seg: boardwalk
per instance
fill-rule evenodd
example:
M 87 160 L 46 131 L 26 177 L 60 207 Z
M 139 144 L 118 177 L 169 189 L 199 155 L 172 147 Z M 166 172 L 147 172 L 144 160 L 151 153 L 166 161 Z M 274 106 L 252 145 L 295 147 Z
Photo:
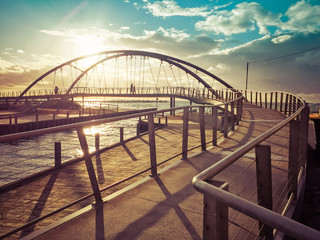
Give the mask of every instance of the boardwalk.
M 171 161 L 175 166 L 160 174 L 157 178 L 151 179 L 132 189 L 114 198 L 108 197 L 106 203 L 102 208 L 92 209 L 40 237 L 40 239 L 58 239 L 72 239 L 74 235 L 79 239 L 93 239 L 97 236 L 107 239 L 126 239 L 127 237 L 141 239 L 200 239 L 202 235 L 202 195 L 194 190 L 190 183 L 194 176 L 223 157 L 284 119 L 283 115 L 275 111 L 264 109 L 250 105 L 244 105 L 243 120 L 237 129 L 217 147 L 210 148 L 206 151 L 193 156 L 189 152 L 189 159 L 184 161 L 177 157 Z M 24 223 L 42 215 L 82 196 L 91 192 L 88 176 L 83 162 L 68 167 L 19 188 L 0 195 L 0 208 L 3 215 L 0 220 L 2 234 Z M 145 169 L 149 164 L 148 136 L 143 136 L 123 145 L 107 151 L 94 160 L 96 167 L 99 184 L 104 186 L 130 175 L 138 169 Z M 229 168 L 214 179 L 230 183 L 229 191 L 234 192 L 241 196 L 247 195 L 255 198 L 255 188 L 250 186 L 255 176 L 251 174 L 254 167 L 253 154 L 249 153 L 234 166 Z M 157 155 L 159 162 L 181 153 L 181 119 L 169 119 L 169 126 L 156 131 Z M 273 184 L 276 189 L 283 184 L 282 179 L 287 177 L 281 170 L 287 168 L 288 142 L 288 128 L 285 128 L 267 140 L 267 144 L 272 144 L 273 149 L 273 174 L 277 176 L 278 182 Z M 89 199 L 38 224 L 11 237 L 13 239 L 24 236 L 33 231 L 44 229 L 43 227 L 88 205 L 94 199 Z M 230 234 L 237 234 L 239 240 L 250 234 L 237 226 L 236 221 L 243 221 L 243 216 L 231 211 L 232 218 L 235 223 L 230 222 Z M 190 124 L 189 140 L 189 146 L 200 145 L 200 139 L 198 123 Z M 247 219 L 244 225 L 252 231 L 257 233 L 257 228 Z M 121 185 L 105 192 L 105 196 L 125 186 Z M 281 200 L 274 200 L 276 207 L 280 209 Z M 205 136 L 210 139 L 209 127 Z M 135 178 L 125 185 L 139 180 Z M 148 178 L 148 172 L 143 177 Z M 199 148 L 193 152 L 200 152 Z

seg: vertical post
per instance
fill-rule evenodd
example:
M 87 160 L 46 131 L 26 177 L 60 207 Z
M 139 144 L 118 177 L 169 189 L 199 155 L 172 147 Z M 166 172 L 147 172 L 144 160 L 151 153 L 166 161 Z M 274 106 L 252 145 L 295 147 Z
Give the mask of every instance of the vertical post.
M 78 127 L 77 132 L 79 140 L 84 156 L 85 162 L 89 177 L 91 185 L 94 195 L 97 204 L 98 203 L 102 203 L 102 199 L 99 187 L 94 169 L 92 162 L 92 160 L 89 154 L 89 150 L 86 138 L 82 129 Z
M 268 102 L 267 97 L 267 93 L 265 93 L 265 107 L 267 110 L 267 104 Z
M 275 110 L 279 109 L 278 108 L 278 92 L 275 92 Z
M 206 144 L 205 131 L 205 127 L 204 110 L 205 110 L 204 107 L 199 107 L 199 119 L 200 131 L 201 143 L 201 147 L 202 151 L 205 151 L 206 149 Z
M 185 160 L 187 159 L 188 147 L 188 128 L 189 112 L 189 108 L 187 107 L 183 109 L 183 132 L 182 149 L 182 159 Z
M 225 104 L 224 113 L 224 138 L 227 138 L 228 136 L 228 104 Z
M 271 92 L 270 95 L 270 109 L 272 109 L 273 101 L 272 103 L 273 99 L 273 92 Z
M 291 116 L 292 110 L 292 95 L 290 95 L 289 102 L 289 116 Z
M 246 85 L 245 90 L 247 90 L 248 86 L 248 74 L 249 66 L 249 62 L 247 62 L 246 71 Z
M 233 132 L 235 129 L 235 120 L 234 105 L 234 101 L 232 101 L 231 104 L 231 128 Z
M 57 168 L 61 166 L 61 142 L 55 142 L 54 148 L 55 152 L 55 168 Z
M 283 112 L 283 92 L 281 92 L 280 97 L 280 112 Z
M 212 108 L 212 145 L 215 146 L 217 145 L 217 122 L 218 118 L 217 113 L 218 113 L 217 108 L 218 107 L 214 106 Z
M 100 135 L 101 134 L 97 133 L 95 135 L 95 149 L 96 151 L 100 149 Z
M 261 92 L 259 93 L 260 97 L 260 107 L 262 107 L 262 93 Z
M 256 96 L 255 103 L 256 107 L 258 104 L 258 92 L 256 92 Z
M 288 100 L 289 96 L 290 95 L 286 94 L 285 105 L 285 109 L 284 114 L 287 115 L 288 105 Z
M 288 175 L 288 183 L 289 181 L 288 188 L 289 188 L 287 192 L 292 193 L 290 192 L 297 193 L 297 181 L 299 169 L 299 141 L 296 140 L 300 138 L 300 122 L 296 120 L 292 120 L 290 123 L 290 127 L 289 146 L 289 167 L 288 165 L 289 170 Z M 295 198 L 296 198 L 296 194 L 295 194 Z
M 148 114 L 148 124 L 149 142 L 150 159 L 151 167 L 151 176 L 154 177 L 158 175 L 157 173 L 157 169 L 156 152 L 155 136 L 154 123 L 154 119 L 153 114 Z
M 255 147 L 256 161 L 257 187 L 258 189 L 258 199 L 259 205 L 268 209 L 271 210 L 273 209 L 272 196 L 272 186 L 271 163 L 271 147 L 268 145 L 258 145 Z M 259 228 L 260 230 L 259 235 L 262 239 L 273 240 L 273 229 L 267 226 L 260 222 L 259 223 Z
M 301 115 L 301 127 L 300 146 L 300 157 L 301 155 L 300 163 L 300 167 L 305 167 L 307 158 L 308 139 L 308 134 L 309 116 L 309 108 L 307 103 L 305 103 L 305 108 L 302 110 Z
M 218 202 L 208 194 L 204 194 L 203 225 L 203 240 L 228 240 L 228 209 L 227 205 L 221 204 L 223 203 Z M 209 180 L 208 183 L 216 186 L 220 186 L 221 189 L 228 191 L 228 184 L 220 182 Z
M 120 127 L 120 143 L 123 143 L 124 139 L 124 127 Z

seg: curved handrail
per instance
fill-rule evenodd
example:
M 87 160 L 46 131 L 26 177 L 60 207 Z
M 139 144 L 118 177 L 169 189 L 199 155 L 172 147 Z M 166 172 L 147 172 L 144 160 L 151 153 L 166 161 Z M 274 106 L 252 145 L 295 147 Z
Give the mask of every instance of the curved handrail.
M 206 169 L 194 177 L 192 183 L 195 189 L 201 193 L 205 193 L 216 199 L 218 201 L 260 221 L 285 233 L 299 239 L 320 239 L 320 232 L 279 214 L 255 204 L 240 197 L 209 184 L 205 180 L 212 178 L 236 161 L 256 146 L 278 131 L 288 123 L 299 115 L 306 105 L 301 98 L 297 97 L 302 105 L 290 116 L 278 124 L 259 136 L 238 149 L 215 164 Z

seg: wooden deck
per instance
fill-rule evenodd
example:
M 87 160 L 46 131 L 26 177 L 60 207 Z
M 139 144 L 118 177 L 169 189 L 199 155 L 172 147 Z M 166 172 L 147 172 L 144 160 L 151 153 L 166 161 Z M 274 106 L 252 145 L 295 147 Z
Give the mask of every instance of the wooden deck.
M 15 239 L 22 237 L 44 239 L 82 239 L 202 239 L 203 196 L 192 187 L 191 181 L 194 176 L 211 165 L 284 119 L 283 115 L 276 111 L 245 104 L 243 110 L 243 118 L 238 127 L 225 139 L 220 137 L 218 146 L 212 147 L 208 144 L 206 151 L 201 151 L 200 145 L 201 141 L 198 123 L 189 123 L 189 148 L 198 147 L 188 153 L 188 160 L 181 160 L 182 120 L 178 117 L 169 118 L 167 127 L 160 129 L 156 131 L 157 161 L 160 162 L 175 156 L 171 161 L 163 165 L 158 177 L 151 178 L 148 172 L 104 192 L 103 195 L 105 202 L 102 206 L 93 207 L 89 204 L 95 200 L 90 198 L 8 238 Z M 3 234 L 31 220 L 43 215 L 92 192 L 84 161 L 66 167 L 49 175 L 37 179 L 20 187 L 0 194 L 0 234 Z M 149 157 L 148 134 L 109 150 L 93 159 L 100 188 L 110 185 L 141 170 L 150 167 Z M 273 186 L 275 194 L 273 197 L 274 207 L 278 213 L 283 207 L 286 196 L 286 188 L 288 161 L 288 127 L 285 127 L 270 138 L 264 144 L 272 145 L 272 162 Z M 229 183 L 229 191 L 247 199 L 256 199 L 256 189 L 255 161 L 253 152 L 249 152 L 235 164 L 219 174 L 214 180 L 221 181 Z M 235 211 L 229 210 L 229 234 L 237 239 L 255 239 L 258 231 L 258 226 L 257 222 Z M 212 138 L 212 130 L 207 126 L 206 131 L 207 142 Z

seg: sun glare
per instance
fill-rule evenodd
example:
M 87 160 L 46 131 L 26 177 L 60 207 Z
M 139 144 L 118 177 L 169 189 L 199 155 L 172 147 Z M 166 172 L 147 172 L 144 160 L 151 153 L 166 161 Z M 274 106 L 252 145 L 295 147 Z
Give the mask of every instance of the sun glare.
M 103 44 L 103 40 L 95 36 L 82 35 L 75 38 L 74 41 L 75 45 L 74 46 L 74 50 L 78 56 L 82 56 L 87 55 L 105 50 L 105 45 Z M 87 68 L 88 67 L 95 63 L 98 59 L 98 57 L 90 57 L 92 58 L 85 59 L 80 61 L 79 63 L 85 67 Z

